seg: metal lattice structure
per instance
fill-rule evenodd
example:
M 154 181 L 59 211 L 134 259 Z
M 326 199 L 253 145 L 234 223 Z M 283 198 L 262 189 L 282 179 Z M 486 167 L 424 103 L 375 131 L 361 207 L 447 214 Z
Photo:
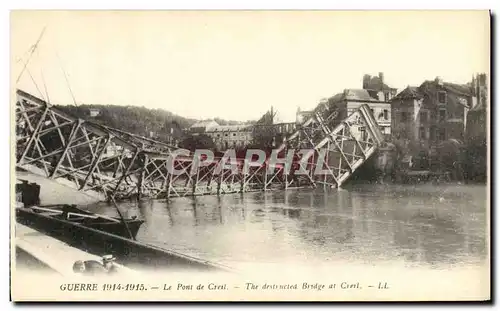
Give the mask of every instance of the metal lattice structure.
M 344 120 L 337 121 L 337 112 L 330 112 L 325 105 L 319 105 L 313 112 L 311 117 L 299 126 L 298 130 L 288 138 L 280 148 L 287 149 L 291 148 L 295 150 L 306 149 L 315 150 L 307 165 L 301 164 L 308 173 L 306 182 L 314 186 L 320 184 L 333 188 L 340 188 L 353 173 L 369 158 L 374 154 L 384 139 L 383 135 L 378 126 L 368 105 L 363 105 Z M 360 126 L 368 130 L 364 134 L 356 133 L 352 128 Z
M 108 198 L 121 199 L 139 196 L 162 198 L 268 190 L 284 188 L 322 185 L 339 188 L 357 168 L 375 152 L 383 137 L 368 107 L 363 106 L 345 119 L 337 122 L 335 113 L 331 114 L 323 105 L 318 106 L 312 117 L 298 127 L 297 131 L 278 149 L 284 152 L 293 151 L 295 160 L 290 174 L 286 174 L 284 164 L 274 164 L 270 168 L 269 159 L 262 165 L 252 165 L 243 171 L 245 160 L 217 158 L 196 169 L 199 161 L 192 153 L 160 142 L 77 118 L 67 114 L 31 94 L 18 90 L 16 101 L 16 167 L 53 180 L 102 200 Z M 350 130 L 354 124 L 362 124 L 368 129 L 366 137 L 358 137 Z M 300 149 L 314 149 L 312 157 L 307 161 L 301 161 Z M 169 165 L 178 170 L 183 170 L 182 174 L 171 174 L 168 169 Z M 292 172 L 301 168 L 306 171 L 306 175 L 297 176 Z M 322 165 L 316 165 L 318 158 L 324 159 Z M 175 161 L 171 161 L 173 154 L 185 152 L 175 157 Z M 320 174 L 315 174 L 315 169 L 321 169 Z

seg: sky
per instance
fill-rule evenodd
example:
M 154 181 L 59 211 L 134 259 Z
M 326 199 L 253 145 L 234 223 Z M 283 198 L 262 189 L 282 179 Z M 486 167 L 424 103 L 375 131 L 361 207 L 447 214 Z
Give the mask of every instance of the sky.
M 19 88 L 57 104 L 74 104 L 73 96 L 78 104 L 106 104 L 143 106 L 149 108 L 161 108 L 182 116 L 199 119 L 219 118 L 242 121 L 257 119 L 272 106 L 278 111 L 278 120 L 293 121 L 298 107 L 305 110 L 314 108 L 319 101 L 349 88 L 361 88 L 363 75 L 383 73 L 387 84 L 400 90 L 411 84 L 417 86 L 438 76 L 449 82 L 464 83 L 470 81 L 474 73 L 489 72 L 490 28 L 488 11 L 209 11 L 12 11 L 11 19 L 11 92 Z M 30 56 L 29 50 L 46 27 L 36 51 Z M 17 82 L 27 59 L 29 64 Z

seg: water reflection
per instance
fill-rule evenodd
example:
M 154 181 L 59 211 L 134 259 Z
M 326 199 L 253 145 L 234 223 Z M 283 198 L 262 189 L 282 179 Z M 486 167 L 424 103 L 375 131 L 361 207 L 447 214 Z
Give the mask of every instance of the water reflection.
M 127 216 L 137 213 L 147 221 L 138 234 L 139 240 L 222 263 L 236 265 L 247 262 L 282 262 L 287 261 L 312 263 L 317 262 L 357 262 L 375 264 L 379 262 L 402 261 L 410 265 L 428 265 L 432 266 L 473 263 L 486 258 L 486 208 L 485 187 L 473 186 L 446 187 L 380 186 L 360 186 L 346 190 L 304 190 L 261 192 L 175 199 L 171 202 L 155 201 L 121 204 L 120 209 L 127 212 Z M 113 214 L 113 206 L 100 206 L 95 209 L 108 214 Z

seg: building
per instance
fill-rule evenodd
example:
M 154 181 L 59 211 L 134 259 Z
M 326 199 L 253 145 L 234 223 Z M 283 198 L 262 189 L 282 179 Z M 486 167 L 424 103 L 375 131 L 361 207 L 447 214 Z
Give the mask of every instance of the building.
M 201 121 L 197 122 L 189 127 L 187 132 L 192 135 L 196 135 L 203 134 L 215 127 L 221 126 L 215 121 L 213 120 L 203 120 L 205 121 Z
M 471 143 L 478 140 L 485 141 L 487 136 L 487 132 L 488 126 L 487 122 L 488 106 L 488 94 L 487 79 L 485 74 L 480 74 L 475 77 L 473 77 L 470 85 L 472 89 L 473 99 L 473 106 L 469 112 L 467 117 L 466 134 L 466 141 Z
M 276 134 L 283 136 L 285 136 L 293 134 L 296 130 L 296 123 L 292 122 L 282 122 L 284 123 L 279 123 L 273 124 L 274 130 Z
M 472 77 L 472 81 L 469 84 L 470 88 L 472 89 L 472 93 L 474 97 L 475 97 L 477 101 L 477 105 L 481 104 L 482 104 L 484 108 L 486 108 L 488 104 L 487 99 L 488 101 L 488 86 L 487 75 L 483 73 Z M 473 105 L 473 109 L 476 106 L 476 105 Z
M 299 106 L 299 108 L 297 108 L 296 117 L 296 124 L 301 124 L 305 122 L 310 118 L 313 116 L 313 111 L 302 111 Z
M 252 142 L 253 138 L 253 130 L 252 126 L 248 125 L 226 125 L 224 126 L 218 125 L 209 127 L 205 132 L 206 135 L 212 138 L 217 148 L 215 149 L 223 151 L 232 148 L 236 149 L 243 148 Z
M 489 128 L 488 119 L 488 111 L 489 111 L 487 79 L 485 74 L 480 74 L 473 78 L 471 84 L 473 94 L 477 99 L 477 103 L 469 112 L 467 116 L 466 135 L 465 142 L 467 149 L 466 163 L 465 168 L 468 180 L 483 181 L 487 180 L 488 158 L 488 150 L 487 146 L 488 142 L 488 132 Z
M 411 144 L 424 148 L 428 148 L 441 142 L 452 139 L 463 141 L 465 136 L 467 121 L 467 117 L 469 110 L 477 104 L 477 99 L 473 94 L 470 86 L 444 82 L 439 77 L 432 81 L 426 81 L 418 87 L 408 86 L 398 94 L 391 100 L 392 112 L 392 125 L 393 137 L 397 140 L 406 142 L 406 145 Z
M 100 110 L 99 109 L 91 108 L 90 107 L 89 112 L 90 117 L 95 117 L 99 115 L 100 114 Z
M 358 109 L 362 105 L 367 104 L 370 108 L 380 128 L 381 132 L 387 136 L 391 135 L 391 104 L 378 96 L 378 92 L 371 92 L 365 89 L 347 89 L 342 92 L 328 99 L 328 105 L 337 110 L 338 114 L 337 120 L 342 120 L 344 119 Z M 352 134 L 359 139 L 366 139 L 366 126 L 362 123 L 358 123 L 351 126 Z
M 381 71 L 377 76 L 364 75 L 363 80 L 363 89 L 368 91 L 371 97 L 375 98 L 381 101 L 389 102 L 397 93 L 397 88 L 392 88 L 385 84 L 384 75 Z

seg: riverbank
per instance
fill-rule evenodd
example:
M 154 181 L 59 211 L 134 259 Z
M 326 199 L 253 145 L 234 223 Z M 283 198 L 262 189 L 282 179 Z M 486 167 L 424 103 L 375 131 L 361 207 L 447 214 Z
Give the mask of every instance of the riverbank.
M 37 183 L 40 187 L 40 205 L 65 204 L 74 204 L 82 206 L 98 203 L 97 199 L 69 187 L 60 184 L 55 181 L 30 173 L 31 172 L 16 171 L 15 179 L 24 179 L 31 183 Z

